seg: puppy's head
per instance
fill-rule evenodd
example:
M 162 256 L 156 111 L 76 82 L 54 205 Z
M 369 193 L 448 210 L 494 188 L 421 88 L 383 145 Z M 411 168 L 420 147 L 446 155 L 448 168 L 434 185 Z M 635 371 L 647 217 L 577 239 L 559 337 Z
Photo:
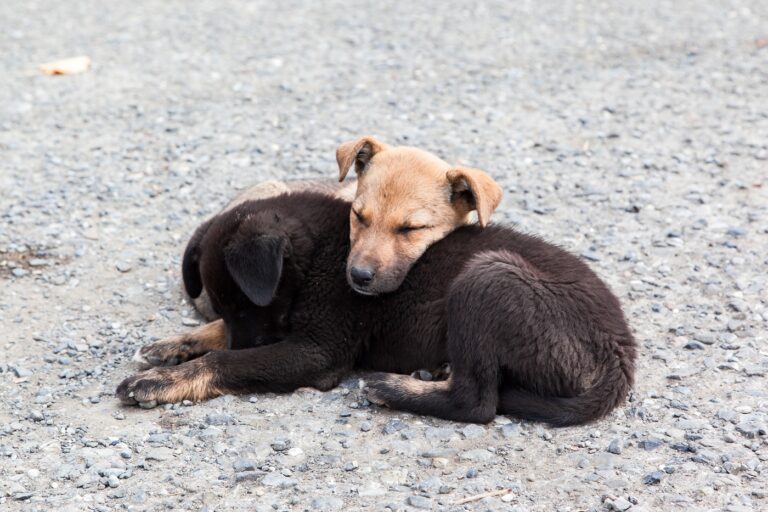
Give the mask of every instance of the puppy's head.
M 342 181 L 353 164 L 359 180 L 350 215 L 351 248 L 347 263 L 347 279 L 353 289 L 362 294 L 374 295 L 392 291 L 398 288 L 412 266 L 428 247 L 458 227 L 469 222 L 470 213 L 475 210 L 480 225 L 485 226 L 501 199 L 502 190 L 485 172 L 475 169 L 450 165 L 433 154 L 411 147 L 391 147 L 371 137 L 364 137 L 340 145 L 336 154 Z
M 223 319 L 227 327 L 228 347 L 232 349 L 246 348 L 276 342 L 290 331 L 289 316 L 292 298 L 297 278 L 292 260 L 293 242 L 291 235 L 295 221 L 284 219 L 272 210 L 254 211 L 244 211 L 236 209 L 225 215 L 224 221 L 230 220 L 237 225 L 219 229 L 213 228 L 213 236 L 203 241 L 198 267 L 190 265 L 189 275 L 198 274 L 198 280 L 204 283 L 214 309 Z M 188 291 L 200 293 L 198 288 L 187 286 Z M 189 283 L 185 272 L 185 284 Z

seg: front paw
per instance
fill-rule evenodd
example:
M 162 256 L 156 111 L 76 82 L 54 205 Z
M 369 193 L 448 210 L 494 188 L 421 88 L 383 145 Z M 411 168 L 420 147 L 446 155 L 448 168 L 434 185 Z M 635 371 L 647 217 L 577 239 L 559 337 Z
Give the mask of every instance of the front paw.
M 173 367 L 155 368 L 138 373 L 123 380 L 116 390 L 116 395 L 123 403 L 131 405 L 137 404 L 143 407 L 148 407 L 153 404 L 168 403 L 176 403 L 185 400 L 199 401 L 221 395 L 225 392 L 225 388 L 215 383 L 220 381 L 221 372 L 209 355 Z
M 159 403 L 158 398 L 161 394 L 160 392 L 164 387 L 168 385 L 168 381 L 158 370 L 154 369 L 136 374 L 125 379 L 120 383 L 116 391 L 117 396 L 123 404 L 130 405 L 138 405 L 143 408 L 150 408 L 155 406 Z
M 139 348 L 134 355 L 132 359 L 142 369 L 161 366 L 175 366 L 192 358 L 191 348 L 193 344 L 183 336 L 174 336 Z

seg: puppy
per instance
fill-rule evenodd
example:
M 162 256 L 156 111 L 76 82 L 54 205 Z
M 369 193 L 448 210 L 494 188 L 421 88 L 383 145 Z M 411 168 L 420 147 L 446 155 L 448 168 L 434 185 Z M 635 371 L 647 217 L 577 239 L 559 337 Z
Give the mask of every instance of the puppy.
M 401 409 L 457 421 L 485 423 L 499 413 L 561 426 L 585 423 L 601 417 L 623 402 L 633 380 L 636 347 L 617 299 L 600 279 L 578 258 L 540 239 L 500 226 L 462 226 L 427 249 L 411 268 L 396 291 L 373 296 L 356 294 L 346 282 L 346 261 L 349 250 L 350 203 L 317 194 L 296 193 L 241 204 L 213 219 L 200 239 L 199 258 L 184 273 L 185 286 L 193 297 L 205 287 L 221 320 L 187 333 L 183 339 L 196 358 L 175 366 L 154 368 L 125 379 L 116 390 L 119 398 L 127 404 L 200 400 L 224 394 L 268 391 L 287 392 L 307 385 L 327 391 L 355 368 L 377 370 L 368 380 L 371 400 Z M 145 352 L 160 361 L 189 359 L 189 353 L 178 350 L 179 339 L 150 344 Z M 436 367 L 450 360 L 453 374 L 444 382 L 424 382 L 405 375 L 417 369 Z M 222 349 L 252 346 L 238 351 Z
M 218 213 L 220 214 L 245 202 L 276 196 L 287 193 L 305 191 L 310 191 L 327 194 L 348 201 L 353 201 L 357 183 L 353 182 L 347 185 L 342 185 L 330 179 L 299 179 L 286 181 L 274 180 L 269 180 L 258 183 L 246 189 L 237 196 Z M 194 299 L 190 298 L 196 310 L 200 313 L 202 317 L 209 321 L 216 320 L 218 316 L 212 307 L 206 290 L 202 290 L 201 294 Z M 203 223 L 194 233 L 188 247 L 196 247 L 199 239 L 207 229 L 207 223 Z M 138 354 L 135 361 L 146 367 L 146 363 Z
M 339 180 L 343 181 L 353 163 L 357 174 L 358 182 L 350 218 L 351 249 L 347 265 L 347 279 L 352 288 L 360 294 L 374 295 L 397 290 L 411 267 L 430 245 L 443 238 L 453 230 L 472 221 L 470 213 L 475 211 L 479 226 L 484 227 L 501 200 L 502 190 L 489 175 L 477 169 L 451 165 L 431 153 L 412 147 L 393 147 L 367 136 L 339 145 L 336 155 L 340 173 Z

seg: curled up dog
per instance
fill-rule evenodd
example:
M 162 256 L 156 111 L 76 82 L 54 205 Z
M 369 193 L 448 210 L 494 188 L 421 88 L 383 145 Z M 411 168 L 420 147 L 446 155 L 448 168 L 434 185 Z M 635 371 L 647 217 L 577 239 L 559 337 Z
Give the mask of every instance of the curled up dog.
M 382 200 L 399 190 L 381 171 L 384 160 L 398 161 L 393 150 L 364 140 L 341 152 L 340 164 L 354 162 L 360 181 L 354 204 L 317 194 L 297 193 L 243 203 L 211 220 L 193 249 L 196 257 L 185 261 L 184 283 L 193 297 L 205 287 L 220 320 L 176 338 L 160 341 L 141 350 L 148 361 L 172 366 L 153 368 L 123 380 L 116 393 L 126 403 L 199 400 L 227 393 L 292 390 L 306 385 L 328 390 L 355 368 L 377 371 L 367 378 L 371 400 L 396 408 L 458 421 L 487 422 L 500 413 L 560 426 L 585 423 L 604 416 L 624 400 L 634 380 L 635 344 L 617 299 L 583 261 L 552 244 L 503 226 L 463 225 L 470 210 L 476 210 L 482 223 L 498 201 L 471 174 L 451 168 L 421 188 L 433 187 L 458 212 L 453 228 L 432 238 L 428 214 L 421 210 L 381 209 Z M 407 375 L 417 369 L 437 367 L 449 360 L 453 371 L 446 381 L 422 382 Z M 365 250 L 369 239 L 381 236 L 378 245 L 405 243 L 414 250 L 397 248 L 387 257 L 377 259 L 375 251 Z M 427 174 L 408 164 L 420 176 Z

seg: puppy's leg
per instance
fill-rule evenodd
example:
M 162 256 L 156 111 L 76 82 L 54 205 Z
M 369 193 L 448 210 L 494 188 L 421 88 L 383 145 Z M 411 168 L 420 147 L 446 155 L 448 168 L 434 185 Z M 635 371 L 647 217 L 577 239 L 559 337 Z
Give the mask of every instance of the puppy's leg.
M 173 366 L 198 357 L 212 351 L 226 349 L 226 330 L 223 320 L 218 320 L 194 329 L 187 333 L 170 337 L 142 347 L 135 353 L 133 360 L 143 367 L 164 366 Z
M 451 374 L 448 380 L 439 382 L 422 382 L 410 377 L 378 373 L 367 378 L 371 402 L 382 402 L 390 407 L 456 421 L 484 423 L 494 419 L 498 407 L 500 376 L 500 350 L 509 350 L 503 345 L 513 343 L 518 336 L 532 334 L 517 332 L 516 325 L 521 321 L 515 309 L 530 293 L 507 266 L 498 267 L 493 259 L 471 262 L 465 271 L 454 280 L 446 298 L 447 338 L 448 359 L 451 365 Z
M 185 400 L 201 400 L 229 393 L 274 392 L 289 392 L 301 387 L 315 387 L 324 391 L 334 387 L 351 368 L 352 362 L 335 360 L 317 344 L 288 339 L 271 345 L 235 351 L 223 350 L 210 352 L 198 358 L 176 366 L 150 369 L 127 378 L 119 385 L 116 392 L 119 399 L 125 404 L 148 403 L 173 403 Z
M 422 381 L 410 376 L 377 372 L 365 377 L 368 390 L 368 398 L 373 403 L 387 406 L 394 409 L 409 411 L 414 413 L 433 416 L 454 421 L 480 423 L 487 423 L 495 417 L 498 399 L 498 386 L 496 380 L 496 372 L 492 370 L 484 373 L 478 373 L 456 366 L 448 380 L 438 381 Z

